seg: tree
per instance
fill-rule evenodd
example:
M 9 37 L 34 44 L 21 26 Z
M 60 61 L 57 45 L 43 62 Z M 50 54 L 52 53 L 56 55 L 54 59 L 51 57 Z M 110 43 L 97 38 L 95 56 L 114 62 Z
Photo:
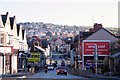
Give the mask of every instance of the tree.
M 51 37 L 53 36 L 51 32 L 48 32 L 45 34 Z
M 57 32 L 55 32 L 55 35 L 57 35 Z
M 47 28 L 48 27 L 44 24 L 43 23 L 43 28 Z

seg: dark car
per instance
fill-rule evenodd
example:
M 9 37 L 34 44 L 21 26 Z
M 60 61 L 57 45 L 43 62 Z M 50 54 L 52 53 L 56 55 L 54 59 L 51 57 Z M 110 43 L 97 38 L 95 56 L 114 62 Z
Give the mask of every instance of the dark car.
M 57 64 L 55 63 L 51 64 L 55 67 L 57 67 Z
M 60 66 L 57 68 L 57 76 L 59 74 L 63 74 L 67 75 L 67 71 L 66 67 Z
M 61 66 L 65 66 L 65 61 L 63 60 L 62 59 Z

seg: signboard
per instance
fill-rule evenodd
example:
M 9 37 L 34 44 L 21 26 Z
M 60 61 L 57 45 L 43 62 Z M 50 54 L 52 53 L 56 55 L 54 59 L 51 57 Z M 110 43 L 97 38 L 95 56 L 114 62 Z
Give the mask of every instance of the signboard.
M 0 53 L 11 53 L 12 49 L 11 51 L 11 47 L 0 47 Z
M 86 40 L 84 41 L 83 42 L 83 54 L 86 55 L 94 55 L 95 51 L 95 47 L 94 44 L 97 44 L 97 51 L 98 55 L 109 55 L 109 45 L 110 41 L 108 40 Z
M 30 53 L 30 57 L 28 59 L 29 62 L 36 62 L 40 61 L 40 53 Z

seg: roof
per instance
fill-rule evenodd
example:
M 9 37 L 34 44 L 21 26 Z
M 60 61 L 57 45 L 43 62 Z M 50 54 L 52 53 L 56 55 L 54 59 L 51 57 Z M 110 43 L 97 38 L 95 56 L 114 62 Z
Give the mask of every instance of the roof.
M 116 53 L 110 56 L 114 58 L 115 57 L 120 56 L 120 52 Z
M 11 31 L 13 28 L 15 16 L 14 17 L 10 17 L 10 21 Z
M 65 40 L 66 43 L 71 43 L 73 41 L 72 38 L 73 37 L 69 37 L 65 38 Z
M 19 36 L 20 26 L 20 24 L 17 24 L 17 36 Z
M 5 26 L 7 19 L 8 13 L 7 11 L 6 15 L 1 15 L 3 23 L 4 27 Z
M 106 29 L 102 27 L 98 29 L 93 33 L 93 34 L 100 30 L 101 29 L 103 29 L 110 34 L 115 37 L 117 37 L 115 35 L 111 33 Z
M 0 27 L 4 27 L 2 19 L 2 16 L 0 14 Z
M 24 41 L 24 34 L 25 30 L 22 30 L 22 38 Z
M 92 33 L 90 33 L 92 34 L 87 37 L 86 36 L 83 40 L 87 39 L 87 38 L 92 35 L 94 34 L 98 31 L 102 29 L 104 30 L 113 36 L 116 37 L 115 35 L 111 33 L 106 29 L 102 27 L 100 27 L 100 28 L 96 30 Z
M 80 37 L 79 35 L 80 38 L 84 38 L 84 39 L 88 37 L 94 33 L 92 32 L 81 32 L 79 33 Z M 74 42 L 77 42 L 78 40 L 78 34 L 75 38 Z
M 2 17 L 3 24 L 5 27 L 5 24 L 7 20 L 7 15 L 1 15 Z

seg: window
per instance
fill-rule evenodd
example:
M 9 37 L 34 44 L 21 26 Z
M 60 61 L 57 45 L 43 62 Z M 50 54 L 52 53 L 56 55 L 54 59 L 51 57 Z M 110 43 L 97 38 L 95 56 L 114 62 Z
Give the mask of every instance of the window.
M 2 32 L 0 35 L 0 44 L 4 44 L 4 36 L 5 36 Z

